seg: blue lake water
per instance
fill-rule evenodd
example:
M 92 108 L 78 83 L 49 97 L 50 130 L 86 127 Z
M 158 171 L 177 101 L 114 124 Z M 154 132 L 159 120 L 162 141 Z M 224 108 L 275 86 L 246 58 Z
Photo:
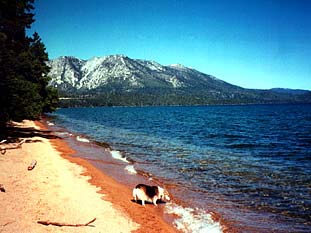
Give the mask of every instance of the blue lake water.
M 209 213 L 216 213 L 219 222 L 223 222 L 233 229 L 243 232 L 311 232 L 311 105 L 248 105 L 246 106 L 206 106 L 184 107 L 112 107 L 59 109 L 53 115 L 55 124 L 95 141 L 108 143 L 131 163 L 135 169 L 158 179 L 173 193 L 177 201 L 176 206 L 169 206 L 171 212 L 181 206 L 191 212 L 193 217 L 183 231 L 207 232 L 205 225 L 209 224 L 205 217 Z M 188 220 L 183 217 L 183 225 Z

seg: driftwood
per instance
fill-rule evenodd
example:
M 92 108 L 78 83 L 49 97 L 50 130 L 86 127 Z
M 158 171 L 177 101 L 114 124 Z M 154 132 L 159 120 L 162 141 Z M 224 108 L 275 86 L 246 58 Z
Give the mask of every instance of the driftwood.
M 36 166 L 37 162 L 36 160 L 33 160 L 29 166 L 28 167 L 29 172 L 31 170 Z
M 3 185 L 1 183 L 0 186 L 0 190 L 1 192 L 5 192 L 5 189 Z
M 60 227 L 65 226 L 76 227 L 87 226 L 92 223 L 97 219 L 95 218 L 90 221 L 84 224 L 76 224 L 62 223 L 58 222 L 44 221 L 37 221 L 37 223 L 48 226 L 49 225 L 59 226 Z
M 6 153 L 6 149 L 5 148 L 0 146 L 0 150 L 1 154 L 5 154 Z M 7 141 L 8 140 L 2 140 L 0 143 L 1 144 Z
M 5 154 L 6 152 L 6 150 L 13 149 L 21 148 L 22 144 L 26 142 L 26 139 L 21 140 L 19 143 L 13 143 L 6 146 L 0 146 L 0 148 L 1 154 Z M 2 144 L 7 141 L 5 140 L 4 140 L 0 142 L 0 144 Z

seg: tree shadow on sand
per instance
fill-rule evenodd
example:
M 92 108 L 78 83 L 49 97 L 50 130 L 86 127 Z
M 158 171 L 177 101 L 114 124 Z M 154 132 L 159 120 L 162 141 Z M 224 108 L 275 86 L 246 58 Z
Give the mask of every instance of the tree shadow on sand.
M 10 143 L 19 142 L 21 138 L 25 138 L 40 137 L 48 139 L 57 139 L 61 137 L 54 135 L 52 131 L 48 130 L 38 130 L 34 128 L 31 127 L 25 128 L 10 124 L 5 128 L 1 130 L 0 135 L 0 140 L 6 140 L 6 143 Z

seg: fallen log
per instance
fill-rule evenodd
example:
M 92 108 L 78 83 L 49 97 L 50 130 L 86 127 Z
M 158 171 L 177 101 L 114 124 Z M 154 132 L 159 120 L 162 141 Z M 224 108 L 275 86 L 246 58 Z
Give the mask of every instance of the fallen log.
M 10 149 L 14 149 L 21 148 L 22 144 L 26 142 L 26 139 L 21 140 L 19 143 L 14 143 L 10 145 L 10 144 L 6 146 L 0 146 L 0 148 L 1 154 L 5 154 L 6 152 L 6 150 Z M 5 140 L 4 140 L 0 142 L 0 144 L 2 144 L 7 141 Z
M 21 147 L 22 144 L 26 142 L 26 139 L 22 139 L 21 141 L 12 147 L 10 148 L 6 148 L 9 149 L 13 149 Z
M 97 219 L 95 218 L 90 221 L 84 224 L 77 224 L 63 223 L 59 222 L 43 221 L 37 221 L 37 223 L 48 226 L 49 225 L 59 226 L 60 227 L 65 226 L 76 227 L 87 226 L 92 223 Z
M 36 166 L 37 162 L 36 160 L 33 160 L 29 166 L 28 167 L 29 172 L 31 170 Z
M 3 156 L 6 152 L 6 151 L 5 147 L 0 147 L 0 151 L 2 155 L 3 153 Z M 8 140 L 2 140 L 0 143 L 1 144 L 7 141 Z

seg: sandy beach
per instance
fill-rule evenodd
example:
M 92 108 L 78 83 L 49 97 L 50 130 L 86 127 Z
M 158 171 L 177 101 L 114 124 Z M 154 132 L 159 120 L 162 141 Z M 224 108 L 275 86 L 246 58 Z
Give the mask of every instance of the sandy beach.
M 131 190 L 117 182 L 82 159 L 70 156 L 73 152 L 62 139 L 48 139 L 38 136 L 30 138 L 32 142 L 24 143 L 21 148 L 9 150 L 0 155 L 0 182 L 6 192 L 0 192 L 0 232 L 175 232 L 177 231 L 163 220 L 154 206 L 150 205 L 143 207 L 131 201 Z M 47 221 L 71 224 L 84 224 L 96 218 L 94 222 L 87 226 L 64 226 L 42 225 L 37 221 Z M 18 127 L 44 129 L 44 125 L 39 122 L 25 121 Z M 37 163 L 33 170 L 28 171 L 27 168 L 34 159 Z

